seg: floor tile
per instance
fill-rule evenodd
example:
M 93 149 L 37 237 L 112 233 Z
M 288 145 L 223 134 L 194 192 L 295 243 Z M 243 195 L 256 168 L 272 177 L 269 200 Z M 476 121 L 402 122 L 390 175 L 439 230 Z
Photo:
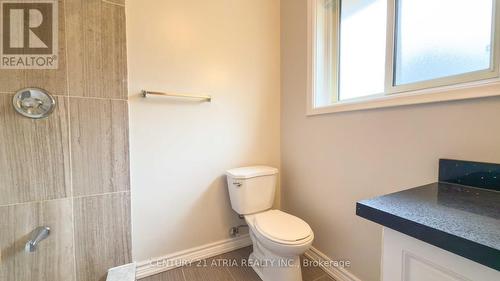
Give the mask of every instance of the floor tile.
M 334 281 L 336 280 L 332 278 L 327 275 L 324 276 L 320 278 L 315 280 L 316 281 Z
M 302 273 L 303 281 L 314 281 L 323 276 L 326 275 L 324 271 L 321 268 L 313 266 L 304 266 L 303 259 L 307 259 L 307 258 L 303 256 L 301 257 Z
M 235 280 L 254 281 L 262 281 L 252 267 L 248 265 L 248 259 L 250 254 L 252 250 L 250 246 L 242 249 L 225 254 L 215 257 L 216 259 L 229 260 L 232 265 L 226 267 L 229 271 L 231 275 Z M 233 266 L 234 263 L 240 266 Z
M 144 278 L 139 281 L 186 281 L 183 276 L 182 268 L 178 268 L 176 269 L 170 270 L 159 274 Z
M 215 265 L 214 266 L 213 257 L 202 262 L 196 262 L 189 266 L 182 267 L 185 279 L 191 281 L 234 281 L 230 273 L 226 267 L 223 267 Z
M 142 281 L 210 281 L 214 280 L 251 281 L 262 281 L 252 268 L 247 266 L 233 266 L 236 265 L 242 265 L 241 261 L 248 258 L 252 250 L 251 246 L 214 257 L 200 262 L 194 262 L 191 266 L 181 267 L 184 276 L 179 275 L 178 269 L 169 271 L 150 277 L 139 280 Z M 336 281 L 331 278 L 320 268 L 308 267 L 310 268 L 303 268 L 303 281 Z

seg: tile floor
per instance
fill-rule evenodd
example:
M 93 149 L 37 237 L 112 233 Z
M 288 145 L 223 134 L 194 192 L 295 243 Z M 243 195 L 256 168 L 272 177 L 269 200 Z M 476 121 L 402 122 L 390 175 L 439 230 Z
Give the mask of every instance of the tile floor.
M 233 252 L 228 253 L 208 259 L 204 262 L 198 263 L 194 263 L 190 266 L 186 266 L 142 279 L 139 281 L 261 281 L 261 280 L 251 267 L 243 266 L 229 266 L 219 265 L 222 260 L 237 261 L 238 265 L 242 259 L 246 259 L 251 252 L 251 247 L 247 247 Z M 310 267 L 306 268 L 302 267 L 303 277 L 303 281 L 335 281 L 330 277 L 322 270 L 316 267 Z M 214 258 L 217 265 L 214 265 Z

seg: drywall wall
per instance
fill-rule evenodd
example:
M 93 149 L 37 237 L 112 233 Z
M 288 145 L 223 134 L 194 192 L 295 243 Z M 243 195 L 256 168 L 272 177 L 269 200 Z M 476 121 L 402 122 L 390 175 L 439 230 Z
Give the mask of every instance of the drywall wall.
M 283 195 L 282 204 L 286 210 L 306 220 L 316 232 L 314 246 L 334 259 L 350 259 L 353 265 L 349 270 L 364 281 L 379 280 L 379 267 L 381 251 L 381 227 L 355 216 L 355 201 L 400 190 L 435 181 L 437 177 L 438 159 L 442 157 L 494 162 L 500 162 L 500 98 L 491 98 L 341 113 L 306 117 L 307 9 L 306 0 L 288 0 L 281 5 L 281 68 L 282 86 L 281 109 L 282 189 Z
M 279 141 L 280 135 L 279 116 L 280 80 L 279 0 L 217 0 L 205 1 L 183 0 L 151 0 L 147 1 L 126 1 L 129 77 L 132 213 L 133 235 L 133 257 L 137 262 L 229 238 L 228 231 L 231 226 L 241 223 L 230 207 L 224 173 L 227 169 L 244 165 L 263 164 L 279 167 L 280 153 Z M 189 102 L 162 97 L 139 98 L 140 89 L 184 93 L 209 94 L 213 96 L 213 103 Z

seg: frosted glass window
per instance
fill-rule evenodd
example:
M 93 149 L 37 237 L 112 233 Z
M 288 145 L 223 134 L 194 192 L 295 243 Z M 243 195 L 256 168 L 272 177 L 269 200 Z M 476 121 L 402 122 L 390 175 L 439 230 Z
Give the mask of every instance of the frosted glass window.
M 398 0 L 397 5 L 395 67 L 395 85 L 399 85 L 452 76 L 477 71 L 490 69 L 492 59 L 492 42 L 493 0 Z
M 341 1 L 340 44 L 340 64 L 339 87 L 339 100 L 345 100 L 370 95 L 384 93 L 387 16 L 387 0 L 345 0 Z
M 315 81 L 316 93 L 314 102 L 316 106 L 326 105 L 336 101 L 336 87 L 337 83 L 336 74 L 338 70 L 336 60 L 337 62 L 338 48 L 338 2 L 330 0 L 319 0 L 316 7 L 316 41 L 315 48 L 316 46 Z
M 318 114 L 353 110 L 383 106 L 465 98 L 463 94 L 442 95 L 443 92 L 451 92 L 464 86 L 479 87 L 498 82 L 500 78 L 500 44 L 496 44 L 500 37 L 497 27 L 500 23 L 499 6 L 500 0 L 308 0 L 308 55 L 308 114 Z M 478 93 L 470 91 L 465 96 L 476 97 Z M 406 94 L 417 94 L 409 99 Z

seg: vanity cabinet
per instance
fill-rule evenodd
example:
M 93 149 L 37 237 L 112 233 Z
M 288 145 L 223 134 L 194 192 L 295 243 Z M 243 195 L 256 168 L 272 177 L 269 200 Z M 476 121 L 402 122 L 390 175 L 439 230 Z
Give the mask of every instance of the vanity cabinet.
M 439 178 L 437 182 L 357 202 L 356 207 L 356 215 L 383 226 L 382 281 L 500 281 L 500 164 L 483 163 L 457 160 L 441 159 L 439 163 Z
M 437 247 L 401 233 L 384 226 L 383 232 L 382 267 L 382 281 L 500 281 L 500 271 L 495 270 Z

